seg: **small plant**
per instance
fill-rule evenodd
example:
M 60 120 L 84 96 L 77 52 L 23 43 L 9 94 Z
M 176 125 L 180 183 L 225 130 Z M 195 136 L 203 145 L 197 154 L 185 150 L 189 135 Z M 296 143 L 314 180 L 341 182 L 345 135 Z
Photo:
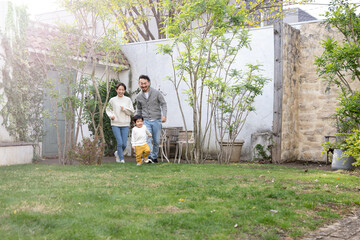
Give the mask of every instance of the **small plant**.
M 323 149 L 322 153 L 321 151 L 321 156 L 323 156 L 329 152 L 333 153 L 334 148 L 335 149 L 339 149 L 344 150 L 345 146 L 344 142 L 342 141 L 338 141 L 330 142 L 332 141 L 328 141 L 322 144 L 321 145 Z
M 84 138 L 81 143 L 80 143 L 71 150 L 69 152 L 69 159 L 78 161 L 82 164 L 87 165 L 94 165 L 96 162 L 98 157 L 101 152 L 101 147 L 98 146 L 97 141 L 93 140 L 89 138 Z
M 255 156 L 254 160 L 256 161 L 268 163 L 271 163 L 272 161 L 271 151 L 272 145 L 270 145 L 265 148 L 266 147 L 260 144 L 257 144 L 254 149 L 255 151 Z

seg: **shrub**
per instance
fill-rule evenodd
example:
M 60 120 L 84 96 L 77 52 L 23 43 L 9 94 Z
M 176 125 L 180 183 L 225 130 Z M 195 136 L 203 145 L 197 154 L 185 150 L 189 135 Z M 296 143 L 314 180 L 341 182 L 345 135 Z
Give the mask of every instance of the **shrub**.
M 352 164 L 355 166 L 356 166 L 360 165 L 360 130 L 353 130 L 353 131 L 345 140 L 346 146 L 344 150 L 344 154 L 345 154 L 348 156 L 352 156 L 355 160 L 356 161 Z
M 81 143 L 78 143 L 69 153 L 69 157 L 71 160 L 75 160 L 85 165 L 92 165 L 96 163 L 98 157 L 101 152 L 101 148 L 98 146 L 97 141 L 93 140 L 89 138 L 84 138 Z

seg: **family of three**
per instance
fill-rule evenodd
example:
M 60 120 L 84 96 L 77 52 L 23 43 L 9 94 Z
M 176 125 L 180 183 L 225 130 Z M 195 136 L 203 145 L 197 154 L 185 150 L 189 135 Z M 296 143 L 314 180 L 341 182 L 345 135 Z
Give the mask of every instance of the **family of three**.
M 136 103 L 137 110 L 135 115 L 133 118 L 135 125 L 132 131 L 131 141 L 132 147 L 135 150 L 137 166 L 143 164 L 143 158 L 145 163 L 156 163 L 159 151 L 162 123 L 166 122 L 167 106 L 166 102 L 162 94 L 158 91 L 150 86 L 150 78 L 146 75 L 140 75 L 138 83 L 141 91 L 136 98 L 137 104 Z M 134 113 L 133 103 L 129 97 L 124 96 L 126 89 L 125 84 L 119 83 L 116 87 L 117 96 L 111 98 L 106 109 L 106 112 L 111 121 L 112 130 L 117 142 L 117 151 L 115 152 L 116 162 L 125 163 L 123 153 L 127 145 L 127 140 L 131 121 L 131 117 Z

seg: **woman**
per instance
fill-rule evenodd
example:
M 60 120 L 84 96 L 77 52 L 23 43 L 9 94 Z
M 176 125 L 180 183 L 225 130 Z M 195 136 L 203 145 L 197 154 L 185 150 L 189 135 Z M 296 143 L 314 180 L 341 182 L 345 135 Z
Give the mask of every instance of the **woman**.
M 123 152 L 127 145 L 127 140 L 130 126 L 131 116 L 134 112 L 133 104 L 130 98 L 123 95 L 125 94 L 126 88 L 125 84 L 121 83 L 118 83 L 115 88 L 116 92 L 117 92 L 117 96 L 111 98 L 106 109 L 106 112 L 111 121 L 112 130 L 117 142 L 117 151 L 115 152 L 116 162 L 125 163 L 124 158 Z

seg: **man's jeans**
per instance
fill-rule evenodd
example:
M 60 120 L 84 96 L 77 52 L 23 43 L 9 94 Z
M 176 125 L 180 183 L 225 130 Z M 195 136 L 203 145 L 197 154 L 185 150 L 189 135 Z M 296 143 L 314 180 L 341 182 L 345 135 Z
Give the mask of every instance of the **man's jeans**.
M 149 156 L 149 158 L 154 159 L 154 160 L 157 159 L 159 150 L 160 141 L 162 125 L 161 120 L 150 121 L 148 120 L 144 120 L 144 124 L 152 135 L 152 138 L 148 138 L 147 142 L 151 150 L 151 152 Z
M 112 126 L 112 130 L 117 142 L 117 149 L 118 155 L 120 160 L 124 160 L 124 157 L 123 152 L 125 149 L 127 145 L 127 140 L 129 131 L 129 127 L 124 127 Z

